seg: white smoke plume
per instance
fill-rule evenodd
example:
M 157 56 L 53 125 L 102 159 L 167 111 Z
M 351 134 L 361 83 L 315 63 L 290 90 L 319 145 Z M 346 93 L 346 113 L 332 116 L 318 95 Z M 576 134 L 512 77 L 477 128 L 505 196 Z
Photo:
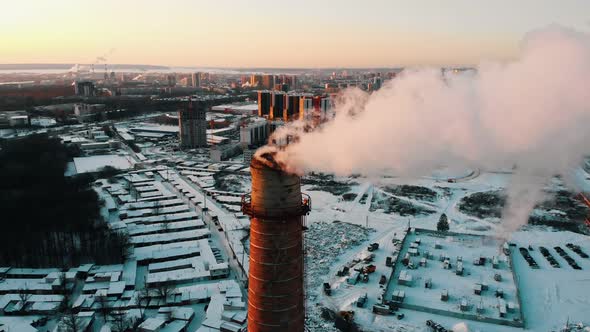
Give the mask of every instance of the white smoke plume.
M 558 26 L 552 26 L 528 33 L 521 43 L 520 52 L 516 59 L 505 63 L 485 62 L 476 67 L 476 72 L 442 75 L 440 70 L 426 68 L 406 71 L 374 93 L 368 94 L 357 89 L 347 91 L 338 99 L 335 118 L 314 131 L 302 133 L 301 126 L 284 128 L 279 134 L 298 134 L 298 140 L 277 153 L 276 159 L 293 172 L 321 171 L 344 175 L 354 173 L 377 175 L 385 171 L 401 176 L 426 176 L 441 165 L 479 168 L 489 170 L 517 167 L 508 189 L 508 200 L 503 223 L 508 231 L 516 229 L 527 222 L 528 216 L 534 205 L 541 197 L 541 190 L 552 175 L 566 173 L 574 165 L 578 165 L 589 149 L 590 131 L 590 35 Z
M 466 323 L 465 322 L 462 322 L 455 324 L 452 329 L 453 332 L 469 332 L 469 329 Z

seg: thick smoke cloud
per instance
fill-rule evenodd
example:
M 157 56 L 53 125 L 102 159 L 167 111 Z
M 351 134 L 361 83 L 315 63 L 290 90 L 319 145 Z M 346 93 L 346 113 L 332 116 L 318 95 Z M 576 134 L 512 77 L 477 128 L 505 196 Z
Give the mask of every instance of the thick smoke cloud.
M 541 190 L 552 175 L 568 173 L 573 165 L 577 165 L 588 151 L 590 140 L 590 39 L 588 34 L 555 26 L 527 33 L 521 44 L 519 55 L 515 60 L 503 63 L 489 62 L 481 63 L 475 72 L 441 74 L 439 69 L 407 70 L 371 95 L 359 90 L 347 90 L 338 100 L 334 119 L 313 131 L 302 134 L 301 124 L 281 130 L 278 135 L 298 133 L 299 139 L 278 153 L 276 158 L 293 172 L 322 171 L 344 175 L 354 173 L 377 175 L 385 171 L 401 176 L 418 176 L 427 175 L 440 166 L 476 167 L 486 170 L 507 169 L 517 165 L 508 190 L 508 205 L 504 215 L 504 224 L 509 232 L 527 222 L 528 214 L 541 195 Z

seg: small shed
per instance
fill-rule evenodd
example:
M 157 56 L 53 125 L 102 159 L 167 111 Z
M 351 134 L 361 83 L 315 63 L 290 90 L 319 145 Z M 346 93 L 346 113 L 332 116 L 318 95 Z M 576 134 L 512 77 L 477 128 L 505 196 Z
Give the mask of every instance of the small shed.
M 499 267 L 499 261 L 497 257 L 495 255 L 492 259 L 492 266 L 494 269 L 498 269 Z
M 451 268 L 451 264 L 449 260 L 447 259 L 445 260 L 444 260 L 443 264 L 443 268 L 445 269 L 449 269 Z
M 419 265 L 423 267 L 426 267 L 427 266 L 427 262 L 426 258 L 422 257 L 420 260 Z
M 499 302 L 499 317 L 504 318 L 506 317 L 507 313 L 507 309 L 505 301 L 502 298 Z
M 457 264 L 455 272 L 457 274 L 455 275 L 462 276 L 464 272 L 463 264 L 460 260 Z
M 485 308 L 483 304 L 481 303 L 479 303 L 476 308 L 476 312 L 479 314 L 484 314 L 485 312 Z
M 466 299 L 462 299 L 460 303 L 460 310 L 463 311 L 468 311 L 469 309 L 469 305 L 467 300 Z
M 437 249 L 442 249 L 442 245 L 440 241 L 436 241 L 435 244 L 434 248 Z
M 402 290 L 395 290 L 392 295 L 392 299 L 394 302 L 398 302 L 400 303 L 404 301 L 405 297 L 405 292 Z
M 432 280 L 431 278 L 427 278 L 425 281 L 424 286 L 426 288 L 431 289 L 432 287 Z
M 445 302 L 449 300 L 449 293 L 447 289 L 443 289 L 445 290 L 442 290 L 441 295 L 441 301 L 444 301 Z
M 413 278 L 412 279 L 412 275 L 407 272 L 407 270 L 403 270 L 400 274 L 398 280 L 398 284 L 407 286 L 411 286 Z
M 507 305 L 507 311 L 510 312 L 515 312 L 516 310 L 516 306 L 514 302 L 508 302 Z
M 474 289 L 474 294 L 479 295 L 481 295 L 483 288 L 481 284 L 480 283 L 476 283 L 474 286 L 473 291 Z

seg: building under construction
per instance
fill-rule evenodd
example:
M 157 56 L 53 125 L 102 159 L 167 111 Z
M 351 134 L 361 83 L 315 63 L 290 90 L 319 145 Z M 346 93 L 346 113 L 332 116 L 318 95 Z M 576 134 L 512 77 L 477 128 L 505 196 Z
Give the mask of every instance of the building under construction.
M 203 102 L 195 102 L 189 100 L 187 107 L 179 111 L 179 130 L 180 148 L 196 148 L 207 147 L 207 135 L 206 104 Z
M 308 196 L 301 193 L 299 176 L 285 172 L 273 158 L 272 154 L 267 154 L 252 159 L 250 166 L 252 178 L 252 195 L 243 197 L 242 206 L 243 212 L 251 217 L 250 240 L 250 256 L 248 294 L 248 328 L 249 332 L 292 331 L 304 331 L 305 310 L 304 305 L 304 265 L 303 230 L 305 219 L 311 208 L 311 202 Z

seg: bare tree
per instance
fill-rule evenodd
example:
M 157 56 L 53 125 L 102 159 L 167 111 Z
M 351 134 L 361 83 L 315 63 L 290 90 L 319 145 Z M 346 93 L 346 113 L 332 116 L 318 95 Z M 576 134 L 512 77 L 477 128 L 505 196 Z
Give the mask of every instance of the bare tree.
M 139 308 L 141 318 L 145 317 L 144 316 L 145 311 L 148 307 L 152 297 L 150 291 L 147 287 L 144 286 L 144 288 L 138 290 L 136 294 L 137 298 L 138 310 Z
M 131 197 L 134 202 L 137 202 L 139 198 L 139 194 L 135 187 L 131 187 L 130 192 L 129 192 Z
M 159 284 L 156 288 L 157 295 L 162 298 L 163 298 L 164 302 L 167 303 L 168 297 L 172 295 L 176 290 L 169 282 L 170 280 L 168 279 L 164 282 Z
M 114 332 L 124 332 L 130 329 L 133 325 L 133 320 L 128 317 L 127 316 L 125 312 L 116 310 L 118 311 L 113 311 L 110 315 L 111 319 L 112 317 L 112 321 L 111 328 L 112 328 Z
M 58 312 L 64 314 L 71 309 L 72 295 L 72 289 L 69 289 L 67 283 L 66 274 L 65 272 L 61 272 L 58 277 L 59 283 L 58 287 L 57 287 L 56 291 L 63 296 Z
M 32 295 L 29 291 L 25 283 L 25 287 L 18 290 L 18 295 L 21 302 L 22 306 L 20 309 L 21 312 L 24 312 L 26 308 L 26 302 L 30 299 Z
M 104 321 L 106 321 L 107 316 L 110 310 L 110 308 L 107 296 L 103 295 L 101 295 L 96 298 L 96 302 L 98 305 L 98 311 L 101 315 L 102 316 Z
M 161 211 L 161 209 L 162 207 L 160 202 L 159 201 L 155 201 L 153 207 L 153 209 L 154 215 L 158 215 Z
M 73 310 L 67 310 L 66 314 L 62 318 L 58 324 L 57 332 L 82 332 L 83 325 L 83 321 L 77 315 Z

